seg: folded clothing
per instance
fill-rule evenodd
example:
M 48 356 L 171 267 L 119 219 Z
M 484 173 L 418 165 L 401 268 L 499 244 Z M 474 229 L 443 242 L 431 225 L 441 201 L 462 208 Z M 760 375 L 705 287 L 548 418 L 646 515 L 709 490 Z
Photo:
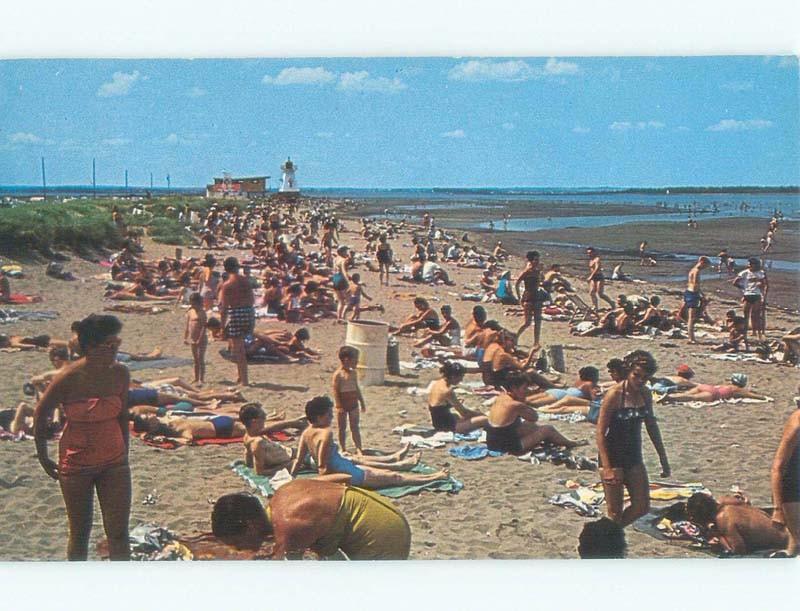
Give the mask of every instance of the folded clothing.
M 488 457 L 495 457 L 503 455 L 504 453 L 490 450 L 485 444 L 464 444 L 449 449 L 448 452 L 451 456 L 467 460 L 479 460 Z

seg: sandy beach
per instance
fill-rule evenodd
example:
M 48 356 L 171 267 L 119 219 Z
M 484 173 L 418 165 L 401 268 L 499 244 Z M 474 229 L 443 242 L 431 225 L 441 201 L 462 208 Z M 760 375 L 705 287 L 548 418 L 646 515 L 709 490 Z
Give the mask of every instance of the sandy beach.
M 689 408 L 678 405 L 656 408 L 675 482 L 700 482 L 717 495 L 737 484 L 759 506 L 770 505 L 769 470 L 785 419 L 792 410 L 798 370 L 750 362 L 732 363 L 708 359 L 708 346 L 689 346 L 685 340 L 584 338 L 571 336 L 566 322 L 544 322 L 543 344 L 566 344 L 567 382 L 582 365 L 595 365 L 604 373 L 604 363 L 637 347 L 653 351 L 661 372 L 672 373 L 681 362 L 690 364 L 701 381 L 720 384 L 734 372 L 746 372 L 752 388 L 776 399 L 772 403 Z M 423 462 L 435 467 L 449 466 L 454 477 L 465 483 L 459 494 L 425 492 L 395 500 L 413 529 L 411 559 L 530 558 L 576 558 L 576 538 L 586 518 L 547 503 L 549 497 L 565 490 L 562 480 L 575 479 L 594 484 L 598 474 L 548 464 L 532 465 L 507 456 L 472 462 L 451 458 L 444 449 L 424 450 Z M 182 448 L 170 451 L 151 448 L 132 438 L 130 452 L 133 481 L 132 525 L 152 521 L 182 534 L 209 531 L 211 504 L 217 497 L 246 487 L 227 465 L 243 453 L 239 445 Z M 0 479 L 8 482 L 25 475 L 18 486 L 0 489 L 0 560 L 62 560 L 65 556 L 67 524 L 59 487 L 39 466 L 32 441 L 0 442 Z M 93 277 L 106 271 L 102 266 L 76 257 L 63 265 L 81 279 L 70 282 L 45 277 L 45 261 L 22 257 L 3 257 L 3 262 L 22 265 L 26 278 L 12 281 L 14 291 L 44 295 L 44 302 L 19 308 L 58 310 L 57 320 L 18 323 L 0 328 L 3 333 L 43 334 L 66 340 L 71 322 L 104 308 L 103 281 Z M 320 364 L 252 365 L 250 377 L 255 387 L 245 390 L 246 399 L 261 401 L 267 411 L 285 409 L 288 416 L 301 416 L 304 403 L 314 395 L 330 392 L 330 377 L 336 366 L 336 350 L 344 343 L 345 327 L 326 320 L 310 325 L 310 346 L 323 352 Z M 386 385 L 363 388 L 368 410 L 361 420 L 365 447 L 397 451 L 399 438 L 390 431 L 403 423 L 428 424 L 429 418 L 424 397 L 410 397 L 406 388 L 426 385 L 438 376 L 434 369 L 387 377 Z M 370 295 L 387 310 L 379 319 L 396 323 L 411 311 L 410 292 L 432 298 L 435 308 L 449 302 L 463 327 L 474 304 L 457 299 L 465 284 L 477 282 L 480 271 L 446 266 L 456 286 L 409 285 L 392 276 L 391 287 L 379 287 L 377 273 L 359 269 Z M 136 353 L 160 346 L 166 355 L 190 357 L 182 341 L 184 309 L 153 315 L 121 314 L 123 350 Z M 7 409 L 23 398 L 21 388 L 31 375 L 50 369 L 46 352 L 0 353 L 0 404 Z M 742 257 L 754 252 L 749 234 L 739 234 L 740 224 L 715 227 L 709 220 L 680 246 L 688 252 L 713 251 L 736 231 Z M 630 558 L 708 557 L 683 545 L 663 543 L 629 528 L 626 532 Z M 582 297 L 587 297 L 582 254 L 573 248 L 542 248 L 544 265 L 562 263 Z M 218 355 L 222 343 L 211 343 L 207 354 L 207 387 L 229 386 L 235 378 L 235 366 Z M 789 274 L 771 289 L 772 302 L 789 307 L 797 306 L 797 276 Z M 596 456 L 593 425 L 559 422 L 555 426 L 571 438 L 590 440 L 580 454 Z M 524 267 L 518 255 L 541 237 L 501 235 L 514 254 L 506 266 L 515 273 Z M 677 306 L 676 283 L 635 284 L 636 292 L 661 295 L 665 307 Z M 772 310 L 767 334 L 773 339 L 798 323 L 798 315 Z M 797 223 L 785 223 L 779 236 L 782 258 L 797 252 Z M 191 380 L 191 366 L 164 370 L 145 369 L 132 375 L 141 380 L 178 376 Z M 737 294 L 715 279 L 705 285 L 721 291 L 710 312 L 718 318 Z M 630 247 L 634 239 L 603 231 L 593 235 L 599 247 Z M 349 218 L 340 242 L 362 252 L 364 244 L 356 232 L 358 221 Z M 491 317 L 514 329 L 519 323 L 495 303 L 486 305 Z M 409 235 L 403 234 L 391 244 L 397 257 L 407 262 L 411 252 Z M 174 253 L 174 248 L 144 239 L 146 259 Z M 582 230 L 560 230 L 546 240 L 584 243 Z M 658 460 L 648 440 L 644 444 L 645 460 L 652 479 L 658 479 Z M 95 558 L 94 545 L 103 535 L 100 514 L 96 507 L 90 557 Z M 685 274 L 690 264 L 672 261 L 664 275 Z M 659 229 L 642 226 L 628 236 L 663 236 Z M 411 339 L 400 338 L 401 360 L 410 360 Z M 610 284 L 607 293 L 629 292 L 631 285 Z M 476 233 L 475 240 L 491 243 L 500 234 Z M 156 489 L 157 504 L 142 505 L 143 498 Z M 665 238 L 651 238 L 654 250 L 662 249 Z M 480 408 L 479 397 L 469 397 L 467 405 Z M 636 262 L 630 262 L 627 272 L 637 274 Z M 521 343 L 530 344 L 533 333 L 527 332 Z M 203 250 L 191 250 L 186 254 L 202 257 Z

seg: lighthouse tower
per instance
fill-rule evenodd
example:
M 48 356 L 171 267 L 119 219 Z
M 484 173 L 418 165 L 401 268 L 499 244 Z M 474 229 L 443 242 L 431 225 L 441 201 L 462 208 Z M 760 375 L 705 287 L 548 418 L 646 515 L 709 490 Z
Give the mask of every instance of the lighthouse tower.
M 295 178 L 295 172 L 297 168 L 290 158 L 286 158 L 288 160 L 281 165 L 282 174 L 281 185 L 279 189 L 279 193 L 296 194 L 300 191 Z

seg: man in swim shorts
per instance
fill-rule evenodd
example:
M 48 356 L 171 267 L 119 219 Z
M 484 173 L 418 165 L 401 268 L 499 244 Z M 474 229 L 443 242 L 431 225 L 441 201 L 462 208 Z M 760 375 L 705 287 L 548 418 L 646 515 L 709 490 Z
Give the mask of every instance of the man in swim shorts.
M 247 278 L 239 274 L 240 266 L 236 257 L 227 257 L 224 262 L 224 268 L 228 275 L 227 279 L 220 288 L 220 301 L 219 308 L 222 315 L 222 325 L 225 331 L 225 337 L 229 340 L 231 351 L 236 362 L 238 375 L 237 384 L 244 385 L 249 385 L 247 361 L 244 343 L 244 338 L 253 332 L 255 324 L 254 297 L 253 290 Z
M 411 538 L 410 528 L 403 514 L 387 500 L 375 493 L 329 481 L 299 479 L 283 485 L 270 500 L 265 511 L 259 499 L 247 493 L 228 494 L 218 499 L 212 511 L 212 531 L 216 537 L 237 548 L 258 549 L 270 533 L 274 538 L 273 558 L 298 557 L 308 548 L 323 557 L 333 556 L 340 549 L 350 560 L 403 560 L 409 557 Z
M 694 327 L 698 312 L 702 303 L 700 288 L 700 283 L 701 271 L 710 265 L 710 260 L 702 255 L 688 273 L 687 288 L 684 293 L 684 306 L 687 310 L 687 332 L 690 343 L 696 343 L 694 332 Z

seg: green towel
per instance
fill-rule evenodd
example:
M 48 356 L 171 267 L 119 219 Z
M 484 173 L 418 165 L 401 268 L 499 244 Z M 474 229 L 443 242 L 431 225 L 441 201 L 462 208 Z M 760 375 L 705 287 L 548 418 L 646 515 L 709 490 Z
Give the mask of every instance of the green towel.
M 439 480 L 423 484 L 383 488 L 375 491 L 382 495 L 391 498 L 398 498 L 425 490 L 448 492 L 454 494 L 460 491 L 464 487 L 464 483 L 451 477 L 446 480 Z M 276 493 L 267 476 L 258 475 L 241 460 L 233 461 L 230 466 L 233 471 L 248 483 L 250 487 L 256 490 L 265 497 L 270 497 Z M 431 473 L 436 470 L 421 463 L 412 468 L 411 472 L 422 473 Z M 317 474 L 312 471 L 302 471 L 297 477 L 313 477 Z

